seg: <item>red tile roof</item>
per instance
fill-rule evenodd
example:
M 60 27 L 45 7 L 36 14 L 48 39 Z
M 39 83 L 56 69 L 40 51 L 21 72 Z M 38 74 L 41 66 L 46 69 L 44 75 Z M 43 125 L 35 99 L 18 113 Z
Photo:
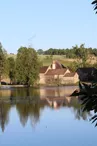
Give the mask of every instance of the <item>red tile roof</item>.
M 68 70 L 66 69 L 50 69 L 50 71 L 49 69 L 45 75 L 64 75 L 64 73 Z
M 70 73 L 67 73 L 63 76 L 66 77 L 75 77 L 73 76 L 77 73 L 72 73 L 74 72 Z
M 48 67 L 49 66 L 44 66 L 40 68 L 40 72 L 38 73 L 45 73 L 47 71 Z

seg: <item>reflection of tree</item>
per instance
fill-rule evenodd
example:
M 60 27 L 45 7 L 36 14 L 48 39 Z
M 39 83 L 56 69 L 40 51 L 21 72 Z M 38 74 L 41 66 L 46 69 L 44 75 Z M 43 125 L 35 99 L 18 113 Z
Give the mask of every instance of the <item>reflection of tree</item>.
M 54 109 L 58 109 L 62 107 L 66 107 L 72 110 L 73 114 L 74 114 L 76 119 L 81 120 L 81 119 L 86 120 L 87 120 L 88 117 L 91 116 L 90 112 L 85 112 L 87 111 L 82 112 L 80 103 L 79 102 L 77 97 L 51 97 L 53 98 L 49 97 L 47 97 L 45 98 L 47 102 L 50 106 L 50 107 Z
M 12 99 L 13 100 L 26 99 L 33 98 L 33 96 L 38 96 L 39 98 L 39 90 L 38 89 L 30 88 L 15 88 L 15 90 L 13 90 L 13 92 L 12 96 L 13 94 Z
M 83 112 L 87 112 L 94 111 L 94 113 L 97 113 L 97 83 L 93 83 L 89 84 L 79 82 L 79 90 L 75 90 L 71 95 L 72 96 L 78 96 L 79 99 L 81 103 L 82 111 Z M 93 120 L 92 121 L 93 124 L 96 120 L 97 121 L 97 115 L 95 115 L 89 120 Z M 97 126 L 97 122 L 96 124 L 95 126 Z
M 91 116 L 90 112 L 83 111 L 85 112 L 82 111 L 81 106 L 79 103 L 78 98 L 74 97 L 70 97 L 72 98 L 68 97 L 69 98 L 70 98 L 69 104 L 68 102 L 66 105 L 66 106 L 73 109 L 73 113 L 74 113 L 76 119 L 81 120 L 81 119 L 86 120 L 87 120 L 88 117 Z
M 6 123 L 7 124 L 8 124 L 9 118 L 9 112 L 11 107 L 10 104 L 2 102 L 1 104 L 0 102 L 0 125 L 2 129 L 3 132 L 5 128 Z
M 87 120 L 90 115 L 91 117 L 91 113 L 89 112 L 84 111 L 84 113 L 81 109 L 75 110 L 74 108 L 75 118 L 79 120 L 84 119 L 82 120 Z
M 30 118 L 32 125 L 34 124 L 35 125 L 39 120 L 41 112 L 41 109 L 43 109 L 45 105 L 44 103 L 40 102 L 39 98 L 36 97 L 34 98 L 33 99 L 33 100 L 30 101 L 30 103 L 26 101 L 27 102 L 22 103 L 18 103 L 16 104 L 16 108 L 19 114 L 20 120 L 23 126 L 25 126 L 29 118 Z M 36 98 L 36 101 L 35 99 Z
M 3 103 L 0 103 L 0 123 L 2 130 L 3 131 L 4 131 L 5 125 L 8 121 L 8 117 L 9 111 L 13 103 L 14 105 L 15 103 L 17 109 L 20 120 L 20 121 L 24 127 L 29 119 L 30 120 L 32 125 L 33 126 L 34 126 L 39 122 L 41 114 L 41 110 L 45 108 L 44 107 L 48 106 L 51 108 L 57 108 L 57 109 L 62 107 L 66 107 L 72 110 L 74 115 L 75 115 L 75 118 L 79 120 L 81 119 L 86 120 L 90 115 L 90 113 L 85 111 L 84 113 L 79 109 L 81 109 L 81 105 L 80 105 L 77 97 L 65 97 L 61 95 L 64 95 L 60 93 L 63 91 L 58 89 L 60 88 L 52 88 L 52 90 L 48 90 L 43 98 L 41 98 L 39 93 L 39 89 L 29 88 L 18 88 L 10 91 L 10 101 L 9 99 L 9 95 L 6 103 L 5 98 L 4 99 Z M 45 87 L 44 90 L 46 90 Z M 8 102 L 9 100 L 9 104 Z M 64 91 L 64 88 L 63 89 Z M 3 98 L 2 99 L 3 101 Z
M 17 105 L 16 103 L 16 107 L 19 114 L 20 120 L 23 126 L 25 126 L 26 123 L 28 119 L 29 111 L 29 105 L 27 104 L 22 104 L 18 103 Z
M 20 120 L 23 126 L 25 126 L 29 118 L 31 119 L 31 123 L 35 122 L 34 123 L 36 124 L 39 120 L 40 116 L 40 108 L 43 108 L 44 106 L 45 105 L 40 102 L 39 94 L 39 90 L 36 89 L 36 90 L 33 88 L 25 88 L 25 90 L 19 89 L 19 93 L 17 89 L 17 93 L 15 95 L 17 99 L 18 97 L 18 102 L 16 102 L 16 107 L 19 114 Z

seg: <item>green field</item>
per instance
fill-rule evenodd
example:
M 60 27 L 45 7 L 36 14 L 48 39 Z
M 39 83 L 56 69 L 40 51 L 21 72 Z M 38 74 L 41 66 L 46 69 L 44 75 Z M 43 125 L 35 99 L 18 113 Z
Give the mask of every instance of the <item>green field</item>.
M 64 65 L 66 66 L 71 65 L 69 64 L 73 62 L 76 60 L 72 59 L 69 59 L 64 56 L 66 55 L 52 55 L 54 56 L 48 55 L 38 55 L 39 60 L 42 62 L 43 66 L 47 66 L 51 64 L 53 60 L 57 60 L 58 61 Z M 16 58 L 16 54 L 8 54 L 8 57 L 11 57 Z
M 54 56 L 46 55 L 38 55 L 40 61 L 42 62 L 43 66 L 47 66 L 51 64 L 53 60 L 56 60 L 63 64 L 65 66 L 70 66 L 70 64 L 71 64 L 75 61 L 77 60 L 72 59 L 68 59 L 64 56 L 66 55 L 52 55 Z
M 49 66 L 52 62 L 53 60 L 57 60 L 58 61 L 65 66 L 71 68 L 71 69 L 75 67 L 72 67 L 76 64 L 73 62 L 77 60 L 65 58 L 67 57 L 64 55 L 52 55 L 54 56 L 50 55 L 38 55 L 39 61 L 40 63 L 41 61 L 42 66 Z M 16 54 L 8 54 L 8 57 L 14 57 L 12 58 L 16 59 Z
M 42 66 L 49 66 L 52 62 L 53 60 L 57 60 L 58 61 L 66 67 L 68 67 L 73 71 L 75 71 L 78 67 L 78 63 L 80 62 L 76 59 L 70 59 L 65 57 L 67 56 L 63 55 L 38 55 L 39 61 L 40 62 Z M 91 56 L 93 57 L 89 56 L 87 62 L 91 65 L 97 62 L 97 58 L 93 56 Z M 11 57 L 16 58 L 16 54 L 9 54 L 8 57 Z

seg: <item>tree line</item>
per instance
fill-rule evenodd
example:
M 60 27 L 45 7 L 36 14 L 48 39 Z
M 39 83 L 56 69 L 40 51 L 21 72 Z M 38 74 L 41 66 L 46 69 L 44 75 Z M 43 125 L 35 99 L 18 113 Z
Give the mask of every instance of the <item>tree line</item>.
M 76 61 L 71 63 L 69 66 L 72 70 L 73 71 L 77 71 L 75 70 L 79 67 L 84 67 L 91 66 L 87 61 L 88 55 L 92 54 L 95 56 L 97 56 L 97 49 L 95 48 L 85 48 L 84 44 L 82 44 L 79 46 L 73 46 L 72 49 L 55 49 L 51 48 L 45 51 L 44 51 L 41 49 L 40 49 L 36 51 L 35 49 L 28 47 L 21 47 L 19 48 L 17 53 L 16 58 L 12 57 L 10 57 L 7 53 L 7 52 L 3 47 L 1 43 L 0 44 L 0 83 L 3 78 L 10 78 L 10 84 L 16 84 L 29 85 L 27 86 L 33 85 L 36 83 L 37 83 L 39 75 L 39 69 L 42 64 L 42 62 L 40 62 L 40 60 L 38 56 L 38 54 L 51 55 L 49 56 L 58 55 L 63 55 L 67 58 L 76 58 L 78 59 L 77 63 Z M 97 67 L 97 64 L 94 64 L 95 67 Z
M 32 85 L 37 81 L 39 72 L 40 64 L 38 60 L 37 52 L 32 48 L 28 47 L 29 48 L 25 47 L 20 47 L 18 50 L 16 58 L 8 56 L 7 52 L 3 47 L 1 43 L 0 44 L 0 83 L 1 81 L 4 77 L 9 77 L 10 79 L 10 84 L 17 84 L 28 85 L 28 86 Z
M 81 46 L 76 45 L 71 48 L 61 49 L 50 48 L 47 50 L 38 49 L 37 52 L 39 55 L 63 55 L 67 58 L 79 58 L 77 57 L 81 58 L 83 56 L 83 52 L 88 55 L 89 54 L 96 56 L 97 56 L 97 48 L 93 48 L 89 47 L 91 48 L 86 48 L 84 44 L 79 45 Z

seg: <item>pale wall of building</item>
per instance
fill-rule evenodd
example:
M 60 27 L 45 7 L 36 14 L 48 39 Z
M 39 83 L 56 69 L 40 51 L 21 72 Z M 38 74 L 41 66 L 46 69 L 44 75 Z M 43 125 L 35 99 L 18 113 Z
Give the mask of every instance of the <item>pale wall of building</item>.
M 72 77 L 65 77 L 61 78 L 62 84 L 74 84 L 78 82 L 79 80 L 78 74 L 77 73 Z

